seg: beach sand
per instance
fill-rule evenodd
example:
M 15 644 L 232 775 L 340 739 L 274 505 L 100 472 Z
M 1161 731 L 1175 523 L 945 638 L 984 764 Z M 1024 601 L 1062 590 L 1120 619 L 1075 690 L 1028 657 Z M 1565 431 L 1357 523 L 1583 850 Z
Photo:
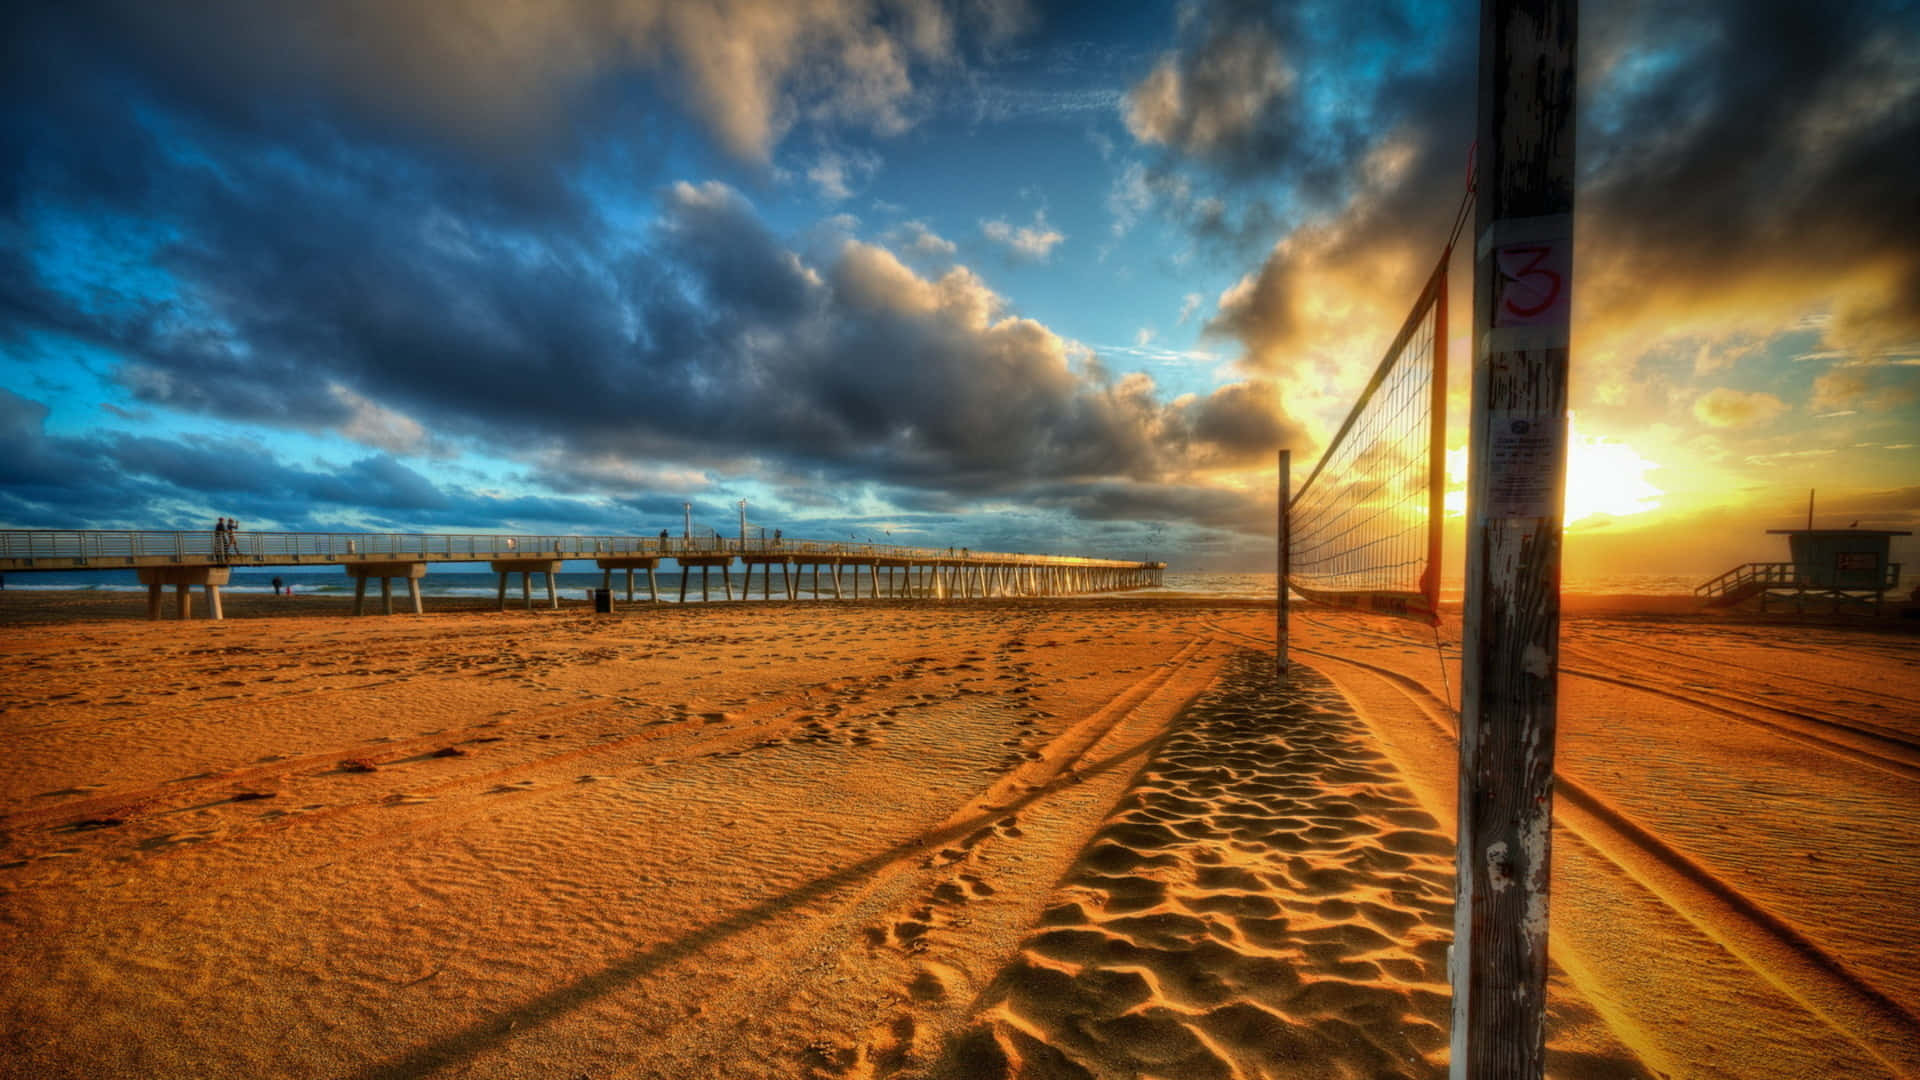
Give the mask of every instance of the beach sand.
M 1432 1077 L 1444 1075 L 1448 1005 L 1457 629 L 1310 611 L 1296 620 L 1293 678 L 1271 677 L 1272 605 L 1167 597 L 955 603 L 761 603 L 492 612 L 485 601 L 429 600 L 429 615 L 349 618 L 341 600 L 230 595 L 227 622 L 145 622 L 141 596 L 6 592 L 0 611 L 0 1075 L 12 1077 Z M 1617 602 L 1567 606 L 1556 818 L 1549 1063 L 1554 1077 L 1885 1077 L 1920 1074 L 1920 904 L 1920 640 L 1893 621 L 1707 619 Z

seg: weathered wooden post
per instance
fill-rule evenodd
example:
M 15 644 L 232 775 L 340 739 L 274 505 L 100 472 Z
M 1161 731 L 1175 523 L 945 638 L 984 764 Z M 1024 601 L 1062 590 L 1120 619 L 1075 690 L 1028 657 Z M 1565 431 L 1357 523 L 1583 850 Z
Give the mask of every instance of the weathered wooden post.
M 1576 0 L 1482 0 L 1476 178 L 1473 387 L 1463 647 L 1455 933 L 1450 965 L 1452 992 L 1451 1075 L 1455 1078 L 1537 1078 L 1543 1076 L 1551 819 L 1557 707 L 1557 652 L 1573 245 Z
M 1288 581 L 1290 573 L 1290 449 L 1281 449 L 1278 453 L 1277 556 L 1276 674 L 1283 677 L 1288 673 L 1288 639 L 1290 610 Z

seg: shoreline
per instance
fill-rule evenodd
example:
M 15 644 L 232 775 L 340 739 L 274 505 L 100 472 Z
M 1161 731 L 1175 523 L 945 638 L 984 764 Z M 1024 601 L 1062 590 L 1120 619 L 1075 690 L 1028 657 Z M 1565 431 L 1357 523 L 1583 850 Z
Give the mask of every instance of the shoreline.
M 1825 626 L 1920 634 L 1920 608 L 1907 601 L 1888 600 L 1878 613 L 1810 609 L 1800 614 L 1789 610 L 1706 609 L 1692 596 L 1563 592 L 1560 602 L 1563 619 L 1617 618 L 1696 623 L 1704 625 Z M 962 600 L 894 599 L 718 600 L 682 603 L 615 600 L 614 618 L 681 610 L 840 607 L 876 604 L 909 608 L 944 606 L 958 609 L 1029 604 L 1073 609 L 1118 606 L 1176 610 L 1191 608 L 1273 611 L 1274 599 L 1189 592 L 1159 591 L 1060 597 L 1016 597 Z M 81 589 L 0 590 L 0 628 L 86 622 L 147 622 L 144 593 Z M 225 621 L 350 616 L 354 599 L 349 595 L 300 594 L 286 597 L 248 591 L 226 591 L 221 598 Z M 422 617 L 453 615 L 592 615 L 592 604 L 583 597 L 561 593 L 558 609 L 547 607 L 538 599 L 530 612 L 511 597 L 503 612 L 493 597 L 427 595 Z M 1458 600 L 1442 603 L 1441 625 L 1458 630 L 1462 610 Z M 178 622 L 171 592 L 163 597 L 162 622 Z M 1335 615 L 1340 610 L 1296 603 L 1294 613 Z M 205 596 L 195 591 L 192 622 L 205 622 Z M 393 618 L 409 615 L 404 596 L 396 598 Z M 367 617 L 381 617 L 377 599 L 369 597 Z

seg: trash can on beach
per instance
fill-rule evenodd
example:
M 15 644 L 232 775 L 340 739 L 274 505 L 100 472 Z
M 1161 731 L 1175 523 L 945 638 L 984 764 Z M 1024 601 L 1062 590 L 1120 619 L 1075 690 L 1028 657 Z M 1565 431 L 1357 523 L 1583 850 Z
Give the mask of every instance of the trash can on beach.
M 598 588 L 590 590 L 595 613 L 613 613 L 613 594 L 611 589 Z

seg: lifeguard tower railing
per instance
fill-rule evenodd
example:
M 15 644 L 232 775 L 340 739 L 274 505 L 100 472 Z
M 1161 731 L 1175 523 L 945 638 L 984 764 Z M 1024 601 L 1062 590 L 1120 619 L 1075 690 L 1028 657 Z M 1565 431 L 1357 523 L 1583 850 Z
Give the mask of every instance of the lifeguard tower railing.
M 1897 588 L 1900 579 L 1902 563 L 1886 563 L 1883 579 L 1877 585 L 1864 588 L 1836 589 L 1828 585 L 1818 585 L 1801 577 L 1794 562 L 1747 563 L 1729 570 L 1715 578 L 1696 587 L 1694 594 L 1710 607 L 1731 607 L 1756 596 L 1764 596 L 1771 593 L 1791 593 L 1797 596 L 1828 596 L 1840 598 L 1842 594 L 1866 592 L 1880 593 Z

